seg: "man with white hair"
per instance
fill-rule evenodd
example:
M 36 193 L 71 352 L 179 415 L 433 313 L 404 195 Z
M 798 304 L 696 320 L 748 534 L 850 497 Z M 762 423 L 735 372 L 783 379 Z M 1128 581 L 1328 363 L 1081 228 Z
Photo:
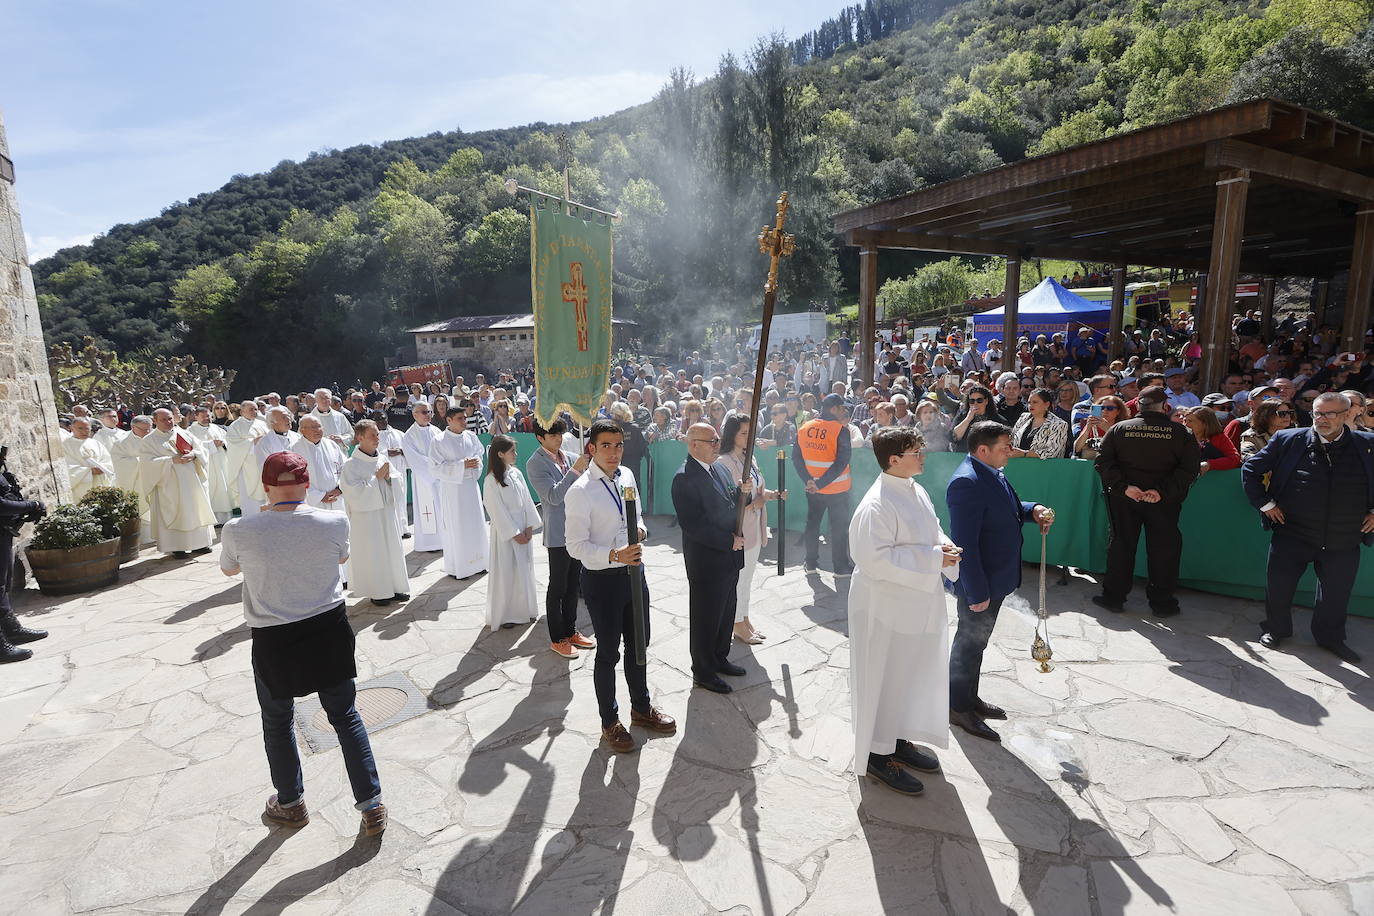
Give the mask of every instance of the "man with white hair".
M 291 416 L 289 410 L 283 406 L 278 405 L 267 408 L 268 432 L 257 440 L 253 448 L 254 463 L 253 467 L 255 475 L 260 479 L 263 466 L 268 456 L 281 451 L 291 451 L 293 446 L 301 437 L 291 429 Z M 265 501 L 265 494 L 258 501 L 259 509 Z M 260 486 L 258 493 L 263 492 Z
M 103 445 L 91 436 L 91 422 L 89 417 L 75 417 L 71 423 L 71 436 L 61 442 L 65 454 L 73 499 L 79 499 L 96 486 L 115 486 L 115 470 L 111 456 Z
M 248 507 L 260 506 L 265 499 L 257 463 L 253 456 L 254 445 L 269 431 L 266 423 L 259 415 L 257 404 L 252 400 L 244 400 L 240 406 L 240 416 L 231 423 L 226 432 L 226 475 L 234 503 L 247 511 Z
M 141 525 L 140 545 L 151 543 L 153 539 L 151 522 L 149 486 L 142 471 L 141 456 L 143 452 L 143 439 L 152 431 L 152 417 L 145 415 L 139 415 L 132 418 L 129 433 L 113 446 L 111 453 L 116 479 L 120 487 L 134 491 L 139 499 Z
M 227 444 L 225 431 L 211 422 L 210 409 L 204 406 L 193 408 L 193 420 L 186 429 L 205 448 L 208 458 L 207 470 L 210 499 L 216 522 L 216 527 L 222 526 L 232 515 L 234 506 L 227 474 Z
M 306 503 L 315 508 L 331 511 L 345 511 L 339 479 L 346 457 L 342 449 L 331 439 L 324 437 L 322 424 L 312 413 L 301 416 L 299 437 L 291 446 L 290 450 L 306 458 L 310 481 L 306 496 Z
M 119 428 L 119 414 L 115 408 L 105 408 L 99 412 L 99 424 L 92 424 L 92 437 L 98 441 L 108 450 L 112 450 L 114 445 L 129 433 Z
M 435 552 L 442 549 L 441 522 L 436 479 L 431 464 L 431 454 L 434 444 L 441 432 L 431 424 L 431 407 L 421 400 L 416 402 L 412 410 L 414 422 L 402 437 L 403 449 L 413 478 L 412 503 L 414 522 L 414 539 L 413 550 L 417 552 Z
M 208 492 L 208 455 L 203 445 L 188 433 L 175 427 L 172 411 L 160 408 L 153 413 L 154 430 L 142 439 L 142 470 L 150 492 L 153 531 L 159 550 L 181 558 L 209 552 L 213 541 L 215 519 Z
M 334 408 L 332 392 L 326 388 L 318 388 L 314 393 L 316 407 L 306 415 L 312 416 L 320 423 L 324 436 L 332 440 L 342 449 L 347 449 L 353 442 L 353 427 L 342 411 Z

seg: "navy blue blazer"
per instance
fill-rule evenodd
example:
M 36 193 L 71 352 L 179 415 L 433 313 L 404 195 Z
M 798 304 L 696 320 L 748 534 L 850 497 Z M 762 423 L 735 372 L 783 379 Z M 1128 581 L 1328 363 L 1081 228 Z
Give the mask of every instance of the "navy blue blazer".
M 1021 501 L 1009 483 L 1005 488 L 993 468 L 969 456 L 958 466 L 947 487 L 951 539 L 962 549 L 959 578 L 954 586 L 970 605 L 1006 596 L 1019 587 L 1021 580 L 1023 525 L 1032 522 L 1035 503 Z
M 1285 492 L 1293 481 L 1293 473 L 1301 459 L 1313 446 L 1318 433 L 1312 428 L 1304 427 L 1281 430 L 1275 433 L 1262 450 L 1244 461 L 1242 465 L 1242 482 L 1247 499 L 1257 510 L 1272 500 L 1282 508 L 1285 501 Z M 1369 496 L 1365 508 L 1374 508 L 1374 434 L 1347 429 L 1345 434 L 1354 436 L 1357 454 L 1364 468 Z M 1261 513 L 1261 523 L 1266 530 L 1272 530 L 1273 522 Z M 1365 534 L 1362 539 L 1366 546 L 1374 544 L 1374 534 Z M 1263 478 L 1266 473 L 1272 473 L 1267 487 Z

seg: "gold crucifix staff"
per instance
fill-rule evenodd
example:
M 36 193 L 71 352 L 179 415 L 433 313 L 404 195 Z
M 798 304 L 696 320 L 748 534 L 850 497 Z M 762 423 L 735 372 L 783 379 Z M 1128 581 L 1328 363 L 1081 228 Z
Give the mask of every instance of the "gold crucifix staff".
M 749 420 L 750 430 L 743 459 L 743 477 L 751 475 L 753 453 L 757 432 L 754 427 L 758 420 L 757 413 L 762 397 L 762 381 L 768 353 L 769 337 L 776 297 L 778 268 L 781 258 L 791 255 L 795 250 L 795 237 L 782 231 L 790 208 L 788 192 L 783 191 L 777 201 L 775 225 L 763 227 L 758 237 L 759 250 L 770 257 L 769 273 L 765 286 L 764 305 Z M 735 534 L 742 536 L 746 501 L 746 495 L 741 491 L 738 496 Z M 734 443 L 722 443 L 722 449 L 728 449 Z M 779 489 L 785 489 L 784 481 L 779 480 Z

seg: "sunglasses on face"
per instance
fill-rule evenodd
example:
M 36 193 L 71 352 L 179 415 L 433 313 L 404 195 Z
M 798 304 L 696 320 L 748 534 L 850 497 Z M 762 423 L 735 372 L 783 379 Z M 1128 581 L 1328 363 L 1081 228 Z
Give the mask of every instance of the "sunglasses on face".
M 981 404 L 986 403 L 986 399 L 981 397 L 976 398 L 969 398 L 969 404 Z

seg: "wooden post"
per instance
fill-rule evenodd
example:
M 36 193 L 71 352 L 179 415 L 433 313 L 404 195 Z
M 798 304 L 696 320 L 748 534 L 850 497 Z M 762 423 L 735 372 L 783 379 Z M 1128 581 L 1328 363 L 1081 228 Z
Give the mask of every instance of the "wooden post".
M 1199 392 L 1206 393 L 1217 391 L 1227 368 L 1236 283 L 1244 231 L 1250 174 L 1247 170 L 1226 170 L 1221 172 L 1216 183 L 1217 193 L 1209 269 L 1207 277 L 1200 339 L 1203 347 Z
M 1121 359 L 1124 352 L 1123 332 L 1124 326 L 1125 283 L 1127 264 L 1121 263 L 1113 267 L 1112 276 L 1111 308 L 1108 341 L 1109 360 Z
M 1002 366 L 1005 371 L 1016 363 L 1013 355 L 1017 352 L 1019 303 L 1020 269 L 1021 264 L 1019 255 L 1007 258 L 1005 268 L 1004 303 L 1004 322 L 1002 348 L 1003 358 Z
M 1266 342 L 1272 341 L 1274 328 L 1274 299 L 1276 280 L 1271 276 L 1261 278 L 1260 291 L 1260 305 L 1262 316 L 1261 335 Z
M 859 301 L 859 331 L 856 343 L 859 384 L 859 391 L 873 385 L 875 365 L 873 346 L 876 322 L 877 268 L 878 249 L 874 246 L 866 245 L 860 249 L 859 258 L 860 292 Z
M 1357 352 L 1364 350 L 1365 333 L 1369 326 L 1371 296 L 1374 295 L 1374 205 L 1357 212 L 1355 234 L 1347 292 L 1341 341 L 1341 352 Z
M 1317 328 L 1324 326 L 1327 322 L 1327 313 L 1329 302 L 1330 279 L 1316 281 L 1314 298 L 1311 304 L 1311 310 L 1315 316 Z

